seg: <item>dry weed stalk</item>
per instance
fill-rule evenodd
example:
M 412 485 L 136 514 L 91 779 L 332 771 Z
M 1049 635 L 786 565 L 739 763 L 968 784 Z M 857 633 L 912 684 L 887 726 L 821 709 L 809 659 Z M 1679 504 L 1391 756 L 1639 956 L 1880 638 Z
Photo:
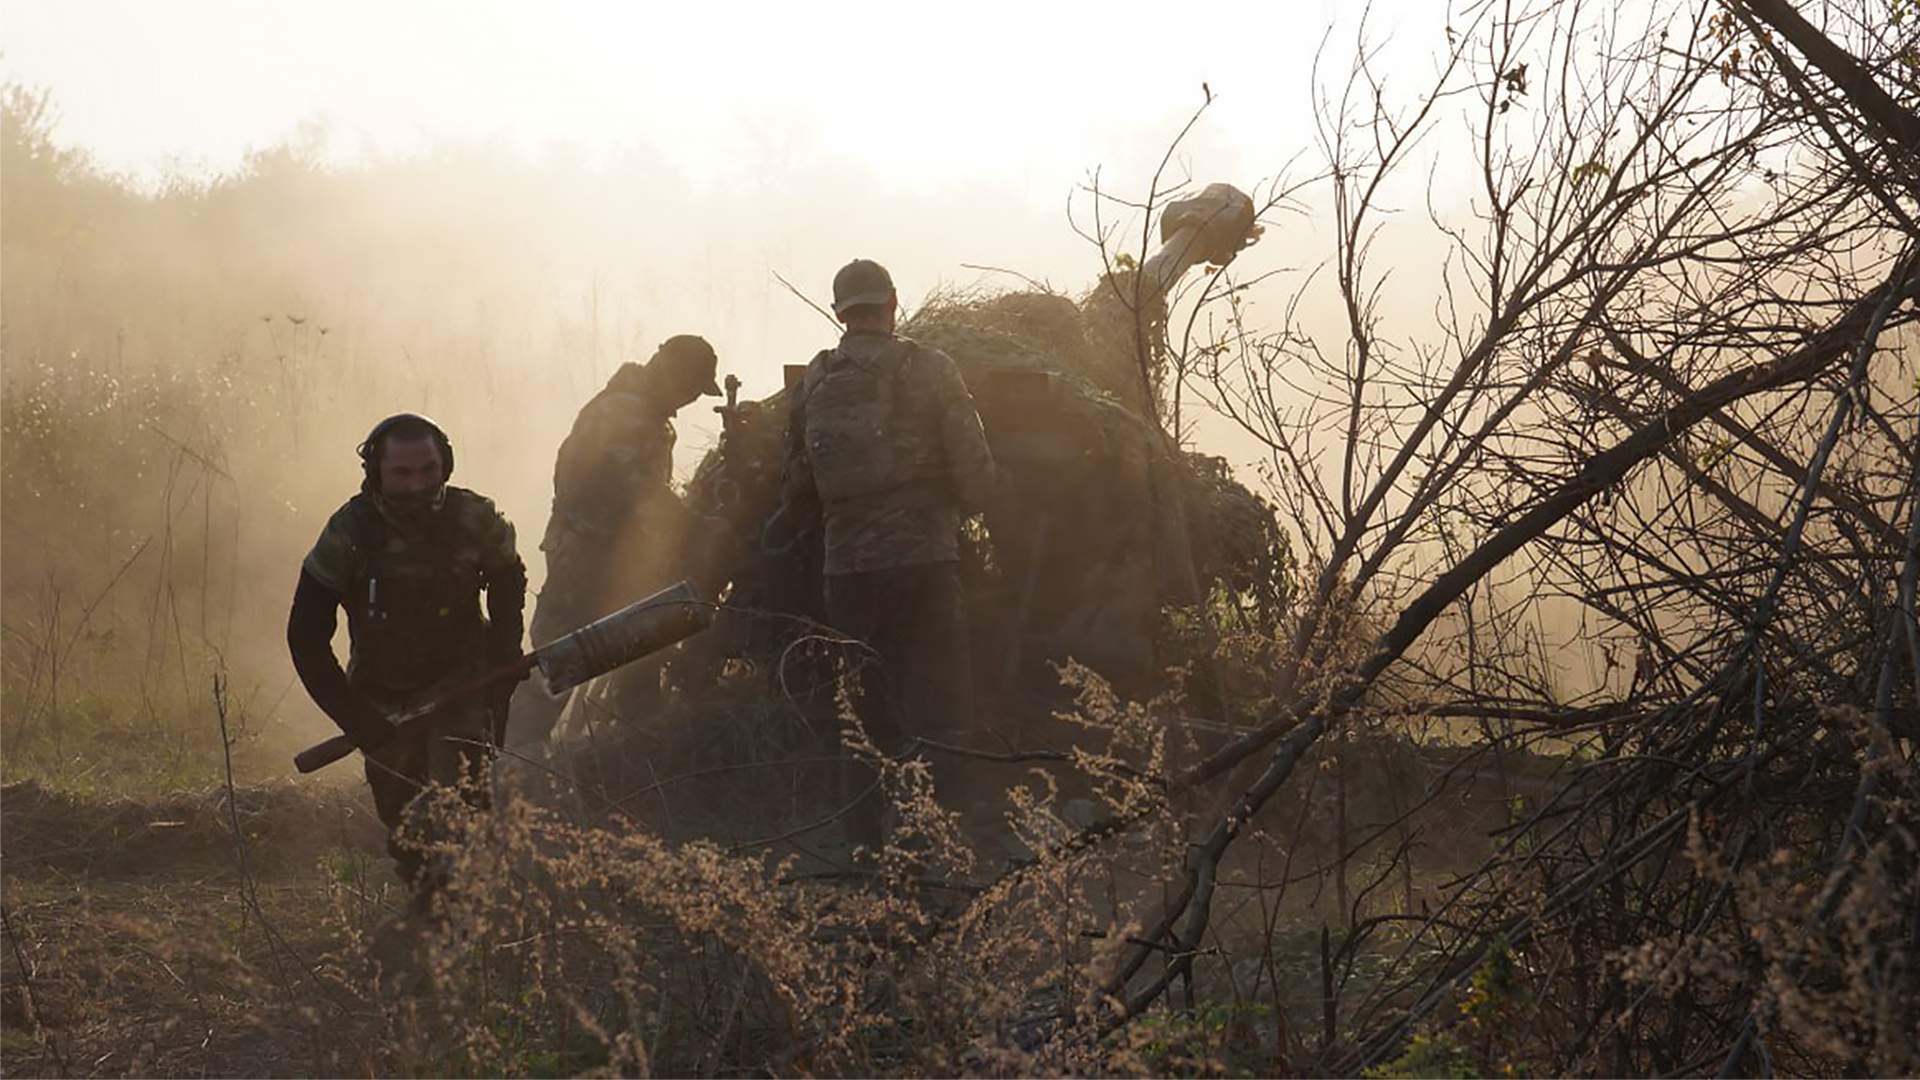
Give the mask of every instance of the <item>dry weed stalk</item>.
M 275 966 L 318 945 L 283 941 L 246 838 L 224 682 L 215 691 L 217 755 L 244 908 L 263 932 L 268 981 L 222 940 L 138 939 L 208 1015 L 214 973 L 255 1004 L 323 985 L 327 1011 L 297 1014 L 315 1071 L 692 1073 L 1495 1070 L 1610 1073 L 1913 1070 L 1916 1061 L 1914 744 L 1920 667 L 1920 388 L 1907 384 L 1917 275 L 1912 43 L 1836 4 L 1811 23 L 1775 0 L 1704 2 L 1631 27 L 1623 10 L 1550 2 L 1459 11 L 1432 82 L 1414 99 L 1392 97 L 1369 49 L 1319 97 L 1321 167 L 1306 183 L 1271 183 L 1266 210 L 1315 205 L 1331 220 L 1331 324 L 1314 318 L 1308 281 L 1278 328 L 1259 329 L 1242 281 L 1224 268 L 1162 313 L 1145 311 L 1109 214 L 1137 211 L 1144 236 L 1167 185 L 1132 207 L 1093 185 L 1094 226 L 1143 394 L 1176 442 L 1206 408 L 1256 439 L 1294 561 L 1251 623 L 1237 597 L 1211 597 L 1183 617 L 1222 716 L 1188 717 L 1180 698 L 1129 704 L 1078 670 L 1069 748 L 921 746 L 927 756 L 1031 769 L 1006 798 L 1007 847 L 990 853 L 933 787 L 929 760 L 885 758 L 851 738 L 895 808 L 895 828 L 867 871 L 813 874 L 800 861 L 843 812 L 817 806 L 818 733 L 793 722 L 795 703 L 720 703 L 676 745 L 656 731 L 589 728 L 596 754 L 567 814 L 510 799 L 483 816 L 448 796 L 437 806 L 456 880 L 411 950 L 366 956 L 393 896 L 359 873 L 330 881 L 337 937 L 315 965 Z M 74 536 L 107 580 L 62 563 L 6 621 L 9 760 L 67 759 L 112 669 L 111 633 L 145 645 L 137 689 L 156 730 L 165 708 L 205 706 L 189 670 L 229 646 L 239 544 L 225 544 L 217 499 L 243 489 L 221 449 L 279 437 L 332 357 L 316 326 L 268 318 L 270 353 L 210 362 L 185 385 L 90 356 L 8 358 L 9 552 L 26 529 Z M 782 826 L 740 842 L 688 838 L 687 811 L 747 788 Z M 1425 193 L 1439 255 L 1425 277 L 1387 270 L 1381 228 Z M 81 530 L 68 503 L 120 489 L 113 472 L 151 475 L 135 531 Z M 1435 199 L 1429 176 L 1470 182 L 1466 205 Z M 1572 643 L 1547 641 L 1548 616 L 1578 621 Z M 786 788 L 741 776 L 777 758 Z M 24 980 L 31 971 L 11 915 L 6 929 Z M 1446 141 L 1463 101 L 1474 138 Z M 259 386 L 237 369 L 271 359 Z

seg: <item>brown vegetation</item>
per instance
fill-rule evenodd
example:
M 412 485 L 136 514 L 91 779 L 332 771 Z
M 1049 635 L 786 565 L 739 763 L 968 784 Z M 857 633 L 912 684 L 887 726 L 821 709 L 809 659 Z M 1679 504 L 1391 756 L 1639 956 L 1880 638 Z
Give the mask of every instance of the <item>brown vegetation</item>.
M 166 252 L 221 241 L 243 267 L 285 216 L 349 215 L 372 180 L 264 154 L 248 175 L 196 189 L 136 195 L 52 143 L 38 99 L 14 90 L 5 114 L 5 510 L 4 1064 L 12 1072 L 1519 1074 L 1908 1073 L 1920 1068 L 1920 846 L 1913 750 L 1920 739 L 1920 390 L 1909 346 L 1919 296 L 1920 64 L 1901 18 L 1749 0 L 1655 16 L 1556 4 L 1459 12 L 1431 84 L 1407 97 L 1361 60 L 1320 84 L 1321 167 L 1270 186 L 1269 214 L 1308 210 L 1333 248 L 1275 327 L 1247 305 L 1258 270 L 1223 266 L 1148 318 L 1134 353 L 1143 401 L 1176 435 L 1210 412 L 1252 439 L 1286 550 L 1166 616 L 1163 643 L 1189 663 L 1126 701 L 1085 667 L 1061 673 L 1073 700 L 1050 719 L 1019 715 L 999 750 L 926 745 L 924 761 L 866 761 L 896 806 L 891 840 L 873 863 L 850 865 L 837 839 L 847 797 L 826 748 L 845 711 L 825 693 L 781 695 L 721 662 L 643 723 L 585 715 L 581 739 L 550 756 L 508 759 L 515 797 L 490 816 L 444 801 L 460 873 L 443 919 L 406 925 L 357 792 L 256 782 L 291 744 L 272 684 L 228 699 L 224 678 L 273 645 L 236 597 L 289 566 L 300 545 L 280 503 L 316 506 L 340 485 L 269 461 L 288 441 L 350 431 L 356 406 L 395 388 L 363 325 L 268 315 L 268 350 L 235 334 L 279 298 L 210 305 L 203 294 L 266 276 L 168 268 Z M 1113 284 L 1145 260 L 1111 225 L 1120 203 L 1094 189 L 1075 208 Z M 156 341 L 149 363 L 126 363 L 112 345 L 125 326 Z M 116 311 L 131 296 L 188 318 Z M 511 393 L 511 366 L 481 368 Z

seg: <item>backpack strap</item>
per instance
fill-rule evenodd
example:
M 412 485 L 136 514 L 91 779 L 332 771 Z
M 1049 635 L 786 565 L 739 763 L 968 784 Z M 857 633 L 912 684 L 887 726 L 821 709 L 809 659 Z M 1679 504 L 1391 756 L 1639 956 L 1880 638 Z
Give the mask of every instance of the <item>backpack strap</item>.
M 826 375 L 826 365 L 836 353 L 838 349 L 823 349 L 815 355 L 809 363 L 800 383 L 801 402 L 811 395 Z
M 795 390 L 794 399 L 789 408 L 789 425 L 791 430 L 799 433 L 803 443 L 806 426 L 806 407 L 808 401 L 826 375 L 826 365 L 836 350 L 826 349 L 817 353 L 809 363 Z
M 908 380 L 913 377 L 917 369 L 915 362 L 926 347 L 911 338 L 899 337 L 898 341 L 904 346 L 894 368 L 890 391 L 895 402 L 899 402 L 901 389 L 909 385 Z M 938 417 L 930 395 L 922 395 L 922 399 L 917 402 L 924 414 L 911 417 L 912 422 L 919 424 L 932 424 Z
M 385 521 L 370 495 L 362 494 L 351 500 L 353 511 L 350 521 L 350 537 L 370 570 L 372 561 L 378 552 L 382 551 L 389 536 L 390 525 Z

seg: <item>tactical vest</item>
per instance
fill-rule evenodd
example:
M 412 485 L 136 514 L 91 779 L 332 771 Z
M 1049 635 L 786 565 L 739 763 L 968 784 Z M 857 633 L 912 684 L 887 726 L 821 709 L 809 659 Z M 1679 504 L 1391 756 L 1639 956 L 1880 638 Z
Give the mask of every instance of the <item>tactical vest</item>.
M 365 556 L 363 575 L 348 585 L 346 604 L 351 645 L 349 680 L 358 688 L 405 692 L 425 688 L 482 659 L 486 622 L 479 606 L 482 577 L 478 544 L 462 534 L 468 515 L 462 513 L 465 492 L 449 487 L 446 502 L 421 531 L 404 533 L 379 512 L 369 496 L 362 494 L 351 500 L 354 543 Z
M 913 394 L 913 365 L 920 346 L 907 339 L 896 339 L 882 356 L 863 364 L 826 349 L 809 366 L 803 381 L 806 450 L 819 496 L 827 504 L 865 499 L 943 481 L 946 472 L 937 416 L 931 414 L 931 396 Z

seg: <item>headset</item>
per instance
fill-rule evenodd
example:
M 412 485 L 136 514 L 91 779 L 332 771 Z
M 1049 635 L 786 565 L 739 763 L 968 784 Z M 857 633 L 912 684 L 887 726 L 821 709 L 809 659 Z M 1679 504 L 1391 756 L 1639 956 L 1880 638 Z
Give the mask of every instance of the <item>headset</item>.
M 410 421 L 421 423 L 429 429 L 437 447 L 443 466 L 442 482 L 449 480 L 454 470 L 454 449 L 444 430 L 432 419 L 420 414 L 404 412 L 387 417 L 376 424 L 357 448 L 366 484 L 371 491 L 379 491 L 379 452 L 382 441 L 394 427 Z

